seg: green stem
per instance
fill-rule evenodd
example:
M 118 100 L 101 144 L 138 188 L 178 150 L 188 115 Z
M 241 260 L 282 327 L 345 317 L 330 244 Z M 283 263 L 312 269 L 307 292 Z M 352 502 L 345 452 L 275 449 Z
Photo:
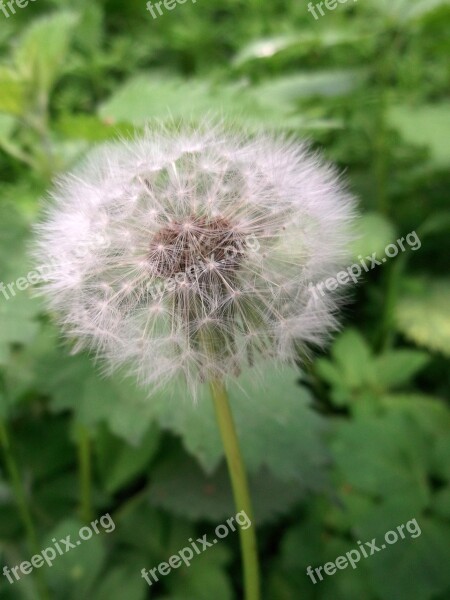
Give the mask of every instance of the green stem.
M 30 510 L 28 505 L 26 493 L 13 452 L 6 424 L 0 420 L 0 445 L 2 448 L 6 467 L 10 480 L 21 520 L 25 530 L 30 553 L 34 555 L 41 553 L 36 532 Z M 36 577 L 41 599 L 47 600 L 49 595 L 42 576 L 39 571 Z
M 81 492 L 80 497 L 80 517 L 84 522 L 89 523 L 93 519 L 92 500 L 92 490 L 91 481 L 92 477 L 91 454 L 91 445 L 90 434 L 88 430 L 85 426 L 80 424 L 78 428 L 78 454 L 79 466 L 80 488 Z
M 254 519 L 247 478 L 240 450 L 239 444 L 226 390 L 222 380 L 213 380 L 210 385 L 218 423 L 221 434 L 233 490 L 235 504 L 238 512 L 244 511 L 253 524 Z M 244 572 L 245 594 L 245 600 L 260 600 L 260 587 L 258 557 L 254 525 L 244 530 L 240 528 L 240 538 Z

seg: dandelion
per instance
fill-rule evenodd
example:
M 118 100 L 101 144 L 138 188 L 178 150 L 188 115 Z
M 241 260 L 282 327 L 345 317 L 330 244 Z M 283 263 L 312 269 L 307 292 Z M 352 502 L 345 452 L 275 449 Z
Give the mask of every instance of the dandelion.
M 237 470 L 231 465 L 238 446 L 226 397 L 225 383 L 243 368 L 261 365 L 265 360 L 292 362 L 312 345 L 322 345 L 337 325 L 338 291 L 313 298 L 308 287 L 335 274 L 344 266 L 355 202 L 342 185 L 335 169 L 297 140 L 263 134 L 252 135 L 206 121 L 199 126 L 149 127 L 140 139 L 108 145 L 94 152 L 77 171 L 60 179 L 53 193 L 53 201 L 38 231 L 36 254 L 40 264 L 47 264 L 51 255 L 60 257 L 42 289 L 67 335 L 78 339 L 76 349 L 92 349 L 111 370 L 124 366 L 149 391 L 181 376 L 194 398 L 199 384 L 210 381 L 238 505 L 252 514 L 242 462 Z M 258 599 L 254 534 L 242 531 L 248 599 Z

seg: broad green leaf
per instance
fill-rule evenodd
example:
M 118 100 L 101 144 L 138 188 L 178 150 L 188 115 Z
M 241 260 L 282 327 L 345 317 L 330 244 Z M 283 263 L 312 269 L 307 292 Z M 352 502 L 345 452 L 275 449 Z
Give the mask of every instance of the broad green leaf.
M 156 426 L 152 426 L 138 446 L 131 446 L 109 434 L 107 432 L 100 436 L 96 445 L 97 449 L 102 455 L 101 465 L 102 477 L 106 491 L 110 493 L 114 493 L 122 487 L 131 481 L 138 475 L 143 472 L 158 449 L 160 440 L 160 434 Z
M 409 291 L 404 292 L 398 301 L 395 311 L 395 317 L 398 330 L 415 343 L 434 351 L 441 352 L 450 358 L 450 280 L 415 279 L 409 281 Z
M 432 160 L 434 164 L 441 167 L 447 167 L 450 163 L 450 151 L 448 141 L 450 134 L 450 121 L 449 116 L 450 104 L 446 103 L 425 105 L 415 107 L 406 105 L 399 105 L 391 107 L 388 116 L 391 126 L 398 130 L 406 141 L 412 144 L 428 148 Z
M 448 568 L 450 561 L 450 547 L 448 543 L 450 536 L 450 527 L 447 523 L 421 516 L 415 520 L 419 523 L 420 533 L 417 537 L 411 537 L 407 532 L 405 539 L 400 539 L 394 544 L 385 544 L 386 548 L 367 559 L 367 567 L 371 572 L 378 592 L 382 600 L 409 600 L 413 598 L 417 600 L 430 600 L 447 591 L 450 585 L 450 572 Z M 384 525 L 384 531 L 392 530 L 387 528 L 385 520 Z M 391 569 L 394 564 L 396 569 Z M 416 517 L 412 514 L 411 519 Z
M 354 74 L 343 74 L 339 72 L 318 77 L 305 75 L 295 80 L 279 80 L 252 87 L 246 83 L 215 86 L 205 80 L 187 80 L 155 74 L 150 78 L 145 75 L 135 76 L 121 87 L 100 107 L 99 114 L 102 119 L 108 122 L 131 123 L 142 127 L 149 119 L 189 118 L 194 119 L 203 118 L 205 114 L 224 114 L 235 123 L 250 128 L 265 126 L 285 129 L 295 127 L 301 128 L 336 127 L 336 122 L 318 121 L 296 114 L 295 102 L 299 97 L 320 94 L 332 93 L 332 89 L 347 88 L 355 78 Z M 283 98 L 280 104 L 280 94 Z
M 138 390 L 127 380 L 102 377 L 100 371 L 89 357 L 82 355 L 71 357 L 66 349 L 57 353 L 53 352 L 41 356 L 39 362 L 40 389 L 51 395 L 51 407 L 53 411 L 74 410 L 77 420 L 91 427 L 105 421 L 112 432 L 134 446 L 139 444 L 149 427 L 152 417 L 152 407 L 144 392 Z
M 427 353 L 414 350 L 401 349 L 387 352 L 375 358 L 375 366 L 377 377 L 377 382 L 386 389 L 390 389 L 407 383 L 430 362 L 431 357 Z
M 21 76 L 29 85 L 37 87 L 37 92 L 44 95 L 49 94 L 65 63 L 72 35 L 78 19 L 75 14 L 68 12 L 60 12 L 36 20 L 24 31 L 14 52 L 14 62 Z
M 236 383 L 229 386 L 230 401 L 246 465 L 251 472 L 257 472 L 263 467 L 268 467 L 280 480 L 306 482 L 310 489 L 323 484 L 324 467 L 328 459 L 322 436 L 326 430 L 325 421 L 311 409 L 311 395 L 295 382 L 299 375 L 295 369 L 266 367 L 263 375 L 251 370 L 242 375 Z M 180 435 L 186 449 L 193 454 L 208 473 L 213 473 L 224 455 L 208 388 L 203 387 L 195 406 L 181 389 L 157 395 L 149 400 L 149 405 L 160 426 Z
M 420 427 L 405 415 L 399 414 L 390 414 L 375 418 L 360 417 L 357 421 L 339 424 L 332 446 L 336 464 L 346 484 L 352 487 L 357 491 L 384 498 L 408 497 L 413 500 L 417 511 L 425 507 L 429 499 L 429 493 L 427 477 L 427 469 L 429 461 L 429 443 L 427 437 Z
M 90 597 L 89 591 L 100 573 L 106 558 L 106 554 L 103 537 L 108 534 L 102 532 L 102 528 L 99 525 L 99 535 L 92 531 L 92 537 L 86 540 L 82 539 L 79 533 L 84 524 L 74 519 L 69 519 L 60 523 L 49 534 L 43 544 L 43 548 L 54 548 L 56 557 L 51 567 L 46 565 L 41 569 L 44 575 L 54 589 L 57 597 L 64 597 L 70 600 L 78 600 L 83 597 Z M 65 540 L 68 535 L 72 536 L 70 540 L 76 547 L 66 552 L 64 544 L 59 545 L 64 553 L 60 555 L 56 550 L 52 539 Z M 82 534 L 87 537 L 87 531 Z
M 164 462 L 153 470 L 153 481 L 149 490 L 149 498 L 152 505 L 162 508 L 178 516 L 195 520 L 208 520 L 218 524 L 236 513 L 227 468 L 223 465 L 211 476 L 207 476 L 193 460 L 182 457 Z M 255 522 L 260 524 L 274 521 L 287 512 L 305 496 L 305 486 L 297 482 L 284 482 L 279 480 L 266 469 L 251 476 L 249 483 L 254 506 Z
M 101 580 L 99 584 L 92 592 L 92 597 L 96 600 L 144 600 L 147 596 L 147 584 L 140 574 L 139 564 L 130 564 L 126 565 L 114 565 Z

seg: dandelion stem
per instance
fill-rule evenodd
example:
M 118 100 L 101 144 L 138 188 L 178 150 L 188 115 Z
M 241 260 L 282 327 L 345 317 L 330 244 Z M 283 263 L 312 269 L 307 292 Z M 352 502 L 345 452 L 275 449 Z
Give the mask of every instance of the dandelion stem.
M 222 381 L 218 380 L 213 380 L 210 385 L 218 423 L 221 434 L 233 490 L 237 512 L 244 511 L 253 524 L 254 519 L 247 478 L 242 458 L 238 439 L 226 389 Z M 255 529 L 253 525 L 245 530 L 241 528 L 240 535 L 245 587 L 245 600 L 260 600 L 260 592 L 259 569 Z
M 80 487 L 81 491 L 80 500 L 80 515 L 83 521 L 87 523 L 91 521 L 93 513 L 92 506 L 92 499 L 91 478 L 92 474 L 91 459 L 91 444 L 89 431 L 84 425 L 80 424 L 78 428 L 78 449 L 79 465 Z
M 14 456 L 6 424 L 0 419 L 0 445 L 3 451 L 5 464 L 10 480 L 21 521 L 25 530 L 30 553 L 35 555 L 40 553 L 39 543 L 30 509 L 28 505 L 27 496 L 15 457 Z M 49 595 L 45 583 L 40 572 L 36 577 L 40 597 L 44 600 L 49 600 Z

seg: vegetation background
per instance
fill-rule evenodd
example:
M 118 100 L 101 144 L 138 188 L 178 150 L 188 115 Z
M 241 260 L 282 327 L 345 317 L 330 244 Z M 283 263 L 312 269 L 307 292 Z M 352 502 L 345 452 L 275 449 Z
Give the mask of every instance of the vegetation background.
M 450 438 L 449 396 L 450 316 L 448 168 L 450 159 L 448 0 L 351 0 L 315 20 L 304 1 L 206 0 L 186 3 L 154 20 L 142 0 L 38 0 L 8 16 L 0 14 L 0 281 L 12 283 L 32 270 L 26 244 L 52 177 L 71 167 L 92 145 L 138 132 L 149 118 L 200 116 L 209 111 L 220 112 L 255 128 L 266 127 L 308 138 L 347 173 L 352 191 L 361 198 L 361 235 L 353 254 L 383 254 L 386 245 L 414 230 L 421 237 L 421 250 L 404 252 L 364 275 L 344 316 L 343 328 L 327 355 L 318 355 L 309 369 L 267 373 L 265 384 L 251 401 L 236 393 L 232 400 L 255 498 L 266 600 L 444 600 L 450 597 Z M 72 356 L 40 303 L 26 290 L 7 300 L 0 292 L 0 437 L 3 451 L 0 466 L 0 567 L 16 565 L 32 556 L 12 482 L 11 457 L 16 461 L 41 548 L 81 527 L 80 498 L 86 499 L 86 457 L 92 453 L 92 495 L 95 515 L 112 514 L 117 526 L 113 534 L 96 536 L 40 572 L 55 599 L 110 600 L 228 600 L 242 598 L 238 536 L 234 534 L 195 560 L 190 568 L 179 568 L 150 589 L 140 575 L 141 568 L 152 568 L 235 513 L 220 444 L 209 401 L 194 407 L 183 397 L 171 398 L 168 391 L 149 401 L 128 382 L 102 378 L 88 356 Z M 407 538 L 313 586 L 305 567 L 323 564 L 415 517 L 423 533 L 415 539 Z M 12 585 L 0 574 L 0 597 L 5 600 L 38 599 L 38 581 L 33 574 Z

